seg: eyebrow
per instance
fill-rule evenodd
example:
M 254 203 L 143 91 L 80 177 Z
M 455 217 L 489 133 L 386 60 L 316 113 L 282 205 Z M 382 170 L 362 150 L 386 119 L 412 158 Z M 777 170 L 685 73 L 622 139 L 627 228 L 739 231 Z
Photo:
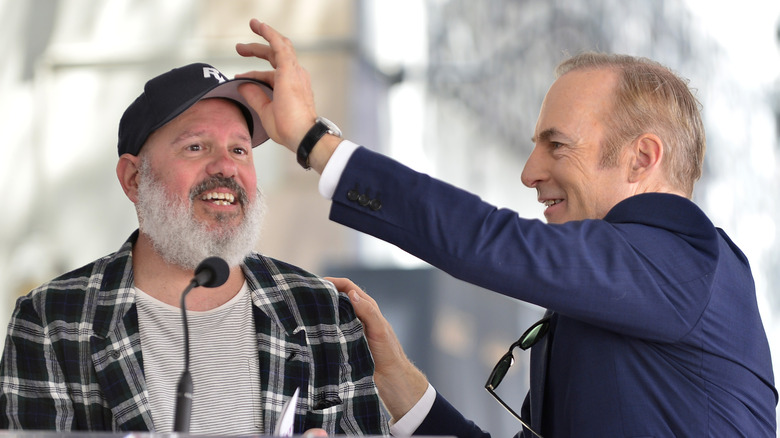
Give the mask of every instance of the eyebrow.
M 561 136 L 570 142 L 570 140 L 563 132 L 553 127 L 554 128 L 549 128 L 543 131 L 537 135 L 534 135 L 531 139 L 532 142 L 535 143 L 538 141 L 549 141 L 551 137 L 557 136 Z
M 201 137 L 209 135 L 208 134 L 207 130 L 199 130 L 195 131 L 189 130 L 183 132 L 174 139 L 174 144 L 179 142 L 184 141 L 190 138 L 196 138 Z M 242 141 L 251 142 L 251 136 L 242 134 L 236 136 Z
M 204 135 L 204 131 L 192 131 L 188 130 L 181 133 L 174 139 L 174 142 L 178 142 L 194 137 L 199 137 Z

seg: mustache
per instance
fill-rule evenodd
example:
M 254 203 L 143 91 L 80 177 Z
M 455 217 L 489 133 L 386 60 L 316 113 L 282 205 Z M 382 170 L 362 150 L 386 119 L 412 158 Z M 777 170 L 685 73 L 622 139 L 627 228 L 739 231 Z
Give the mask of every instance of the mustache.
M 189 198 L 191 202 L 205 192 L 219 188 L 226 188 L 232 191 L 236 194 L 236 198 L 240 205 L 245 206 L 248 202 L 248 197 L 246 191 L 232 178 L 227 178 L 219 176 L 213 176 L 201 182 L 190 190 Z

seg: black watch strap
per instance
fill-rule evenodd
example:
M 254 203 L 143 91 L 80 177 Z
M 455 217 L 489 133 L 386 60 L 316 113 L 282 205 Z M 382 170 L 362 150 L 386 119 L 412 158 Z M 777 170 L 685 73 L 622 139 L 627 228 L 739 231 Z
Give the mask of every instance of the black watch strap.
M 318 119 L 306 134 L 302 140 L 297 150 L 297 162 L 305 169 L 310 169 L 309 160 L 309 156 L 312 150 L 321 137 L 329 131 L 330 127 Z

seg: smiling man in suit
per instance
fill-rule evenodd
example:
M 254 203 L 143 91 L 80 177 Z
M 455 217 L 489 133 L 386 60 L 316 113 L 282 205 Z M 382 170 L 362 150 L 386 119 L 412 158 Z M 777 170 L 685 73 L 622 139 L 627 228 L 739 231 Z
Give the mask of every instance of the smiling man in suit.
M 623 55 L 584 53 L 563 61 L 542 104 L 532 140 L 535 146 L 520 177 L 523 184 L 536 191 L 548 223 L 522 218 L 512 211 L 496 208 L 472 194 L 412 170 L 395 161 L 340 138 L 340 131 L 317 115 L 306 72 L 298 63 L 291 42 L 271 28 L 254 20 L 249 25 L 269 43 L 238 44 L 238 54 L 269 60 L 273 70 L 249 72 L 241 77 L 261 79 L 276 86 L 273 100 L 249 84 L 239 89 L 260 116 L 273 139 L 296 153 L 300 164 L 321 173 L 320 192 L 332 200 L 331 219 L 394 244 L 458 278 L 549 310 L 546 317 L 517 344 L 531 349 L 531 389 L 518 417 L 523 423 L 521 435 L 551 437 L 726 436 L 775 437 L 777 396 L 767 338 L 759 313 L 751 270 L 743 252 L 691 201 L 694 184 L 701 175 L 706 141 L 698 103 L 683 79 L 655 61 Z M 459 414 L 410 362 L 374 301 L 352 282 L 334 279 L 339 289 L 349 294 L 363 323 L 376 364 L 375 380 L 381 397 L 393 417 L 393 434 L 443 434 L 474 438 L 486 433 Z M 487 384 L 491 392 L 499 384 L 502 364 Z

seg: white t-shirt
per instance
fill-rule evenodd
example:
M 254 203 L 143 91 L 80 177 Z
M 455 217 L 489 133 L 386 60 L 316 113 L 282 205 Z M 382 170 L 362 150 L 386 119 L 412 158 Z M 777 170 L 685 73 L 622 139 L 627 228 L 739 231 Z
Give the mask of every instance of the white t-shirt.
M 193 397 L 190 433 L 223 435 L 256 434 L 261 432 L 260 383 L 256 334 L 252 312 L 251 296 L 245 282 L 238 294 L 225 304 L 208 311 L 187 311 L 190 340 L 190 371 L 193 382 Z M 136 296 L 145 378 L 156 432 L 169 432 L 173 430 L 176 400 L 176 391 L 184 366 L 184 341 L 181 309 L 164 303 L 136 288 Z

